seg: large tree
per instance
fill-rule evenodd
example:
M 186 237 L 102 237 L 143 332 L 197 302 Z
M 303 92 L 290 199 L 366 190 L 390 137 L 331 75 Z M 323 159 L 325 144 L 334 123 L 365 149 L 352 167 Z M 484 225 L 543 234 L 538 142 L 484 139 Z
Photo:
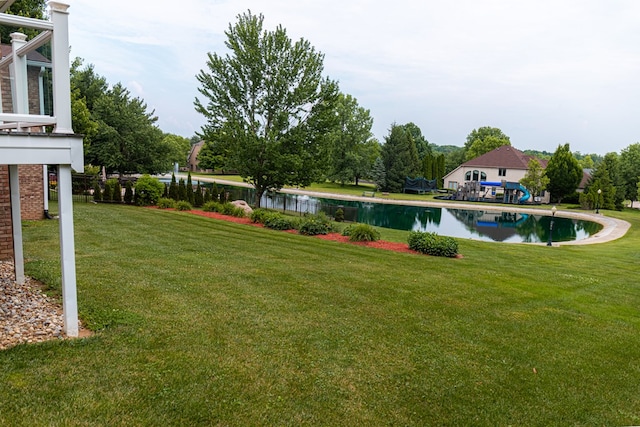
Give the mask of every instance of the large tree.
M 640 178 L 640 143 L 635 143 L 627 147 L 621 151 L 619 159 L 619 167 L 621 182 L 624 189 L 624 195 L 626 199 L 631 201 L 632 205 L 634 201 L 638 200 L 637 186 Z
M 545 173 L 549 180 L 547 188 L 550 192 L 552 197 L 560 203 L 563 198 L 574 193 L 582 180 L 583 172 L 578 162 L 570 151 L 570 146 L 568 143 L 563 146 L 559 145 L 549 161 L 546 168 Z
M 279 189 L 285 185 L 297 185 L 306 186 L 325 175 L 327 168 L 331 132 L 336 125 L 335 105 L 338 94 L 338 83 L 322 76 L 324 55 L 318 52 L 303 38 L 294 43 L 281 25 L 271 32 L 263 29 L 263 16 L 249 12 L 239 15 L 235 24 L 230 24 L 226 32 L 228 53 L 223 56 L 216 53 L 208 53 L 207 68 L 198 73 L 199 91 L 203 98 L 195 98 L 195 109 L 206 117 L 207 123 L 202 129 L 204 140 L 214 140 L 223 147 L 228 165 L 256 188 L 256 206 L 265 191 Z
M 95 102 L 93 113 L 98 121 L 98 129 L 88 153 L 89 163 L 104 166 L 108 172 L 117 172 L 121 174 L 138 172 L 151 174 L 170 171 L 172 150 L 168 144 L 163 144 L 163 132 L 154 125 L 157 119 L 152 112 L 148 112 L 146 104 L 139 98 L 131 96 L 128 90 L 118 83 L 109 90 Z
M 465 159 L 470 160 L 504 145 L 511 145 L 510 138 L 506 135 L 498 128 L 485 126 L 473 130 L 467 137 L 464 148 L 465 150 Z
M 332 181 L 342 183 L 353 182 L 357 185 L 360 178 L 369 174 L 375 160 L 379 155 L 379 145 L 373 137 L 371 130 L 373 123 L 369 110 L 359 106 L 356 99 L 350 95 L 339 94 L 336 106 L 336 113 L 338 121 L 338 127 L 331 134 L 332 145 L 331 149 L 330 168 L 328 178 Z
M 405 180 L 408 177 L 415 177 L 420 173 L 421 165 L 419 161 L 416 147 L 412 137 L 405 127 L 401 125 L 393 124 L 382 148 L 382 159 L 384 164 L 386 175 L 386 184 L 384 190 L 395 192 L 403 192 Z
M 431 154 L 431 148 L 428 141 L 423 135 L 421 129 L 417 125 L 412 122 L 402 125 L 408 133 L 412 136 L 418 154 L 418 158 L 422 161 L 424 157 Z

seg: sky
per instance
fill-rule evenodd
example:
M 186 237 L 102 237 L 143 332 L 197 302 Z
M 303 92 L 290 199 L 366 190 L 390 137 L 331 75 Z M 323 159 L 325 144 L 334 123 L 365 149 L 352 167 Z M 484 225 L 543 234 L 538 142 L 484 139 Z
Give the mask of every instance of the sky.
M 424 0 L 170 0 L 69 0 L 71 58 L 80 57 L 111 85 L 120 82 L 155 111 L 161 130 L 191 138 L 206 122 L 193 106 L 196 97 L 200 97 L 196 75 L 206 67 L 207 53 L 227 54 L 225 32 L 241 13 L 263 14 L 266 31 L 282 25 L 293 40 L 304 38 L 323 54 L 325 75 L 339 82 L 341 92 L 355 97 L 361 107 L 369 110 L 374 121 L 372 133 L 382 143 L 392 124 L 415 123 L 431 144 L 463 146 L 470 131 L 485 126 L 501 128 L 515 148 L 553 152 L 561 144 L 569 143 L 573 152 L 604 154 L 619 151 L 640 140 L 640 0 L 458 0 L 446 1 Z

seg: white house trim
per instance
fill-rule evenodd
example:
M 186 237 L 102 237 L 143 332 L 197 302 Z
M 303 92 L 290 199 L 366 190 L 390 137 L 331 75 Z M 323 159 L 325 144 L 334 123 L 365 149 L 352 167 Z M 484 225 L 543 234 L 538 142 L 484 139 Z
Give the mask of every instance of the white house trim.
M 68 5 L 50 0 L 51 21 L 47 21 L 0 13 L 0 24 L 17 27 L 38 29 L 44 32 L 27 43 L 24 34 L 12 33 L 12 58 L 0 61 L 0 68 L 10 66 L 13 70 L 12 91 L 13 113 L 0 113 L 0 162 L 9 166 L 9 172 L 14 244 L 14 263 L 17 281 L 24 281 L 24 262 L 18 178 L 18 165 L 27 164 L 45 165 L 50 164 L 58 165 L 60 249 L 62 280 L 64 333 L 75 338 L 79 334 L 75 262 L 71 170 L 84 171 L 82 136 L 74 134 L 71 121 L 69 41 L 68 34 Z M 28 109 L 26 54 L 50 40 L 52 47 L 53 99 L 54 116 L 30 115 Z M 5 11 L 12 1 L 0 1 L 0 11 Z M 53 126 L 53 133 L 47 134 L 42 131 L 45 125 Z

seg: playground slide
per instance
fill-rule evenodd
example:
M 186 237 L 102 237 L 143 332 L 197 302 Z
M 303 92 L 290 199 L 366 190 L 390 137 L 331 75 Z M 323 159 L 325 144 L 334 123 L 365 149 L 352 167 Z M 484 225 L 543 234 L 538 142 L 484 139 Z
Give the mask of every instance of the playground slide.
M 520 184 L 519 183 L 517 189 L 523 193 L 523 196 L 519 199 L 519 203 L 524 203 L 528 200 L 529 200 L 531 196 L 529 192 L 525 187 Z
M 518 203 L 524 203 L 529 200 L 531 196 L 529 192 L 525 187 L 520 184 L 516 182 L 507 182 L 505 188 L 516 189 L 524 194 L 518 199 Z M 504 186 L 502 182 L 495 182 L 483 181 L 479 184 L 485 186 L 500 187 Z

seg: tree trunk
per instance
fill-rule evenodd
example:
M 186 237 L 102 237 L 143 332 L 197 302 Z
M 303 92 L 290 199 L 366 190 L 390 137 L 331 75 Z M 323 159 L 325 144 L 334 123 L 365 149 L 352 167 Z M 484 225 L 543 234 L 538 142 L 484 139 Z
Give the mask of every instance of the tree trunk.
M 260 208 L 261 206 L 261 199 L 265 191 L 264 189 L 256 187 L 255 190 L 255 205 L 256 209 Z

